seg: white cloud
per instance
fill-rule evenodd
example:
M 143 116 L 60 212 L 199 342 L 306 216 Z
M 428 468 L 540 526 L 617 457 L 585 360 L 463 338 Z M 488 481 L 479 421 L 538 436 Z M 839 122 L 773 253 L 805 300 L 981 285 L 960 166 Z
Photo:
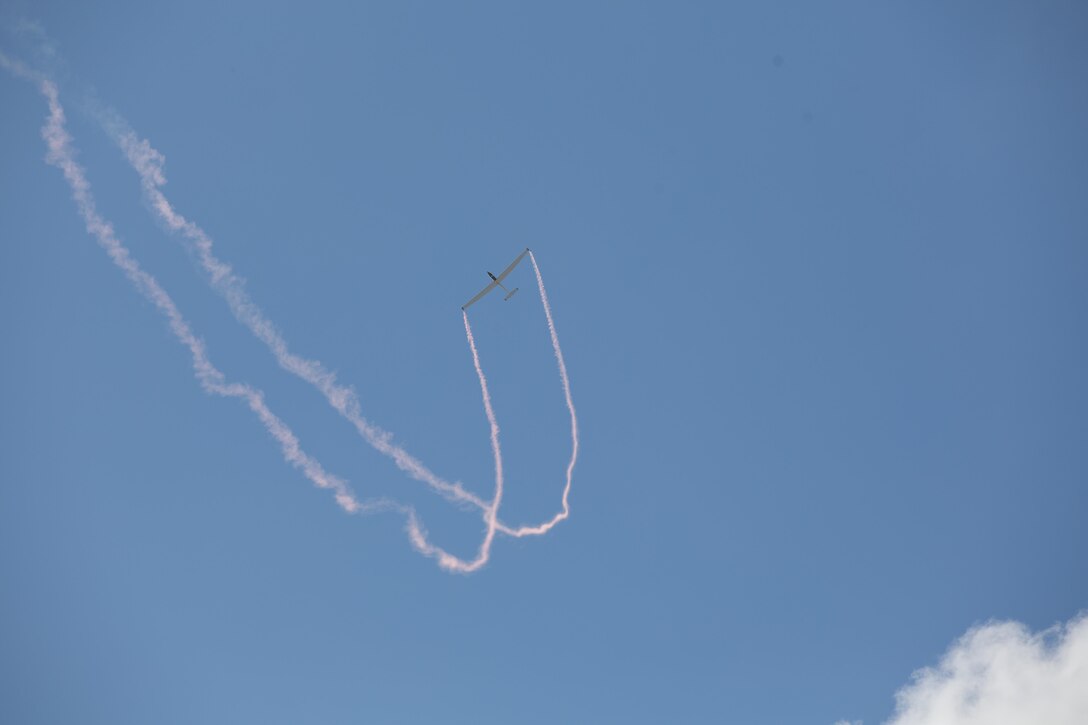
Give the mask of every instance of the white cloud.
M 936 667 L 927 667 L 913 673 L 910 683 L 896 693 L 896 713 L 887 725 L 1085 725 L 1088 721 L 1088 615 L 1080 615 L 1069 622 L 1035 634 L 1018 622 L 993 622 L 971 629 L 949 648 Z

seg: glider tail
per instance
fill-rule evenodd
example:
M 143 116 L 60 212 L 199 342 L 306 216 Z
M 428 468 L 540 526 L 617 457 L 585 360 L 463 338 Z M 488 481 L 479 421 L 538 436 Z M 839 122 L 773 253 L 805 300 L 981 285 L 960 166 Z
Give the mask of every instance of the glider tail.
M 509 300 L 517 292 L 519 288 L 515 288 L 509 292 L 504 298 L 504 301 Z

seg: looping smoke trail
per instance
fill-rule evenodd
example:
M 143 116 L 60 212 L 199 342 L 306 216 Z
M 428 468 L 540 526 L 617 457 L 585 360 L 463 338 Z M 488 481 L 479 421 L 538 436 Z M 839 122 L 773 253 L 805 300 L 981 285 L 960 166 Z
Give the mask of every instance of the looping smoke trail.
M 51 81 L 24 75 L 38 82 L 40 92 L 46 97 L 50 112 L 41 133 L 48 147 L 47 162 L 61 170 L 70 188 L 80 214 L 88 231 L 141 294 L 164 314 L 174 335 L 190 351 L 195 375 L 205 391 L 217 395 L 242 399 L 258 417 L 275 440 L 279 443 L 283 457 L 317 486 L 332 491 L 338 504 L 347 512 L 354 513 L 369 509 L 367 505 L 359 502 L 343 480 L 326 472 L 320 464 L 302 450 L 297 438 L 284 422 L 272 413 L 265 403 L 261 392 L 245 384 L 227 382 L 224 374 L 211 363 L 203 342 L 195 336 L 172 299 L 153 277 L 132 258 L 129 251 L 119 240 L 111 224 L 99 214 L 83 168 L 76 162 L 70 136 L 65 128 L 65 114 L 59 101 L 57 88 Z M 6 61 L 4 66 L 18 74 L 19 70 Z
M 565 394 L 567 405 L 571 416 L 572 434 L 572 454 L 567 470 L 567 479 L 562 498 L 563 509 L 550 520 L 537 526 L 524 526 L 514 529 L 498 521 L 498 514 L 504 490 L 504 478 L 499 428 L 467 313 L 462 311 L 466 334 L 481 389 L 483 403 L 490 428 L 490 437 L 495 467 L 496 482 L 494 496 L 485 513 L 487 529 L 476 558 L 471 561 L 464 561 L 429 543 L 426 533 L 411 507 L 397 507 L 406 516 L 409 539 L 416 551 L 436 559 L 441 567 L 459 573 L 468 573 L 478 569 L 487 563 L 496 531 L 518 538 L 533 535 L 543 535 L 569 516 L 569 494 L 578 451 L 577 419 L 570 391 L 569 379 L 556 332 L 550 307 L 536 260 L 529 252 L 533 263 Z
M 180 232 L 194 246 L 213 287 L 225 297 L 236 318 L 269 347 L 282 367 L 315 386 L 341 415 L 348 419 L 367 442 L 394 460 L 397 466 L 454 502 L 470 504 L 482 511 L 487 530 L 474 559 L 466 561 L 431 543 L 414 508 L 384 499 L 359 502 L 341 479 L 325 472 L 318 462 L 307 455 L 290 429 L 266 407 L 261 392 L 242 384 L 226 382 L 224 375 L 209 362 L 202 341 L 195 337 L 168 294 L 135 262 L 116 236 L 111 225 L 98 215 L 84 172 L 74 159 L 56 86 L 49 79 L 0 53 L 0 65 L 14 74 L 37 83 L 49 102 L 50 116 L 43 133 L 50 150 L 47 160 L 64 172 L 87 228 L 140 292 L 165 314 L 176 337 L 190 349 L 197 378 L 208 393 L 244 399 L 279 444 L 284 457 L 319 487 L 333 489 L 338 504 L 348 512 L 398 511 L 405 517 L 408 539 L 417 551 L 436 560 L 443 569 L 463 573 L 476 571 L 487 563 L 496 532 L 518 537 L 544 534 L 569 515 L 569 494 L 578 451 L 577 422 L 566 368 L 538 264 L 530 253 L 571 419 L 572 451 L 562 498 L 562 511 L 541 525 L 512 528 L 498 520 L 504 485 L 499 429 L 467 314 L 462 316 L 489 423 L 496 474 L 495 494 L 489 503 L 464 490 L 461 484 L 443 480 L 392 441 L 392 435 L 362 418 L 355 390 L 337 384 L 334 375 L 317 362 L 291 354 L 282 336 L 244 292 L 244 283 L 227 265 L 212 255 L 212 242 L 203 230 L 177 213 L 159 188 L 167 182 L 162 169 L 165 159 L 145 140 L 140 140 L 117 114 L 99 109 L 96 115 L 140 176 L 149 204 L 171 230 Z
M 536 526 L 524 526 L 511 530 L 503 528 L 504 533 L 517 537 L 532 535 L 541 535 L 547 532 L 557 524 L 569 517 L 569 495 L 572 485 L 572 478 L 579 450 L 579 442 L 577 418 L 571 392 L 569 379 L 550 306 L 541 275 L 535 256 L 530 249 L 530 257 L 534 270 L 548 326 L 554 353 L 556 357 L 560 376 L 571 421 L 572 453 L 566 472 L 566 482 L 562 496 L 562 510 L 549 521 Z
M 280 366 L 318 389 L 333 408 L 352 424 L 365 441 L 380 452 L 393 459 L 399 468 L 452 501 L 475 506 L 488 518 L 494 505 L 464 489 L 460 482 L 451 483 L 436 475 L 420 461 L 392 441 L 392 435 L 364 418 L 357 395 L 352 388 L 338 384 L 334 374 L 317 361 L 303 358 L 291 352 L 284 337 L 246 293 L 243 280 L 234 273 L 230 265 L 214 255 L 212 238 L 200 227 L 177 212 L 161 189 L 166 183 L 164 156 L 145 139 L 141 139 L 120 115 L 111 109 L 97 108 L 94 113 L 107 133 L 121 149 L 126 159 L 140 177 L 143 190 L 150 207 L 170 230 L 180 233 L 192 246 L 213 288 L 225 298 L 234 316 L 268 347 Z M 515 537 L 544 534 L 569 515 L 569 494 L 578 448 L 577 421 L 570 391 L 570 386 L 549 303 L 535 256 L 529 251 L 542 301 L 571 419 L 573 448 L 562 499 L 562 511 L 544 524 L 514 528 L 496 521 L 497 531 Z

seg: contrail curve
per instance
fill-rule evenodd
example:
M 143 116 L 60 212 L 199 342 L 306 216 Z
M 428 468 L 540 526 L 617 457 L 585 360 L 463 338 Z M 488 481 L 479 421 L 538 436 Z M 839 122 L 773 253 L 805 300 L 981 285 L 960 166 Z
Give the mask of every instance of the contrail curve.
M 65 116 L 55 84 L 48 80 L 36 79 L 49 107 L 49 116 L 41 132 L 48 149 L 46 161 L 61 170 L 70 188 L 85 227 L 142 296 L 154 305 L 167 319 L 171 332 L 190 352 L 195 375 L 205 391 L 217 395 L 242 399 L 258 417 L 272 437 L 279 443 L 284 459 L 297 468 L 318 487 L 333 490 L 337 503 L 347 512 L 356 513 L 367 509 L 367 504 L 358 501 L 344 481 L 324 470 L 320 463 L 303 451 L 297 438 L 287 425 L 269 409 L 260 391 L 245 384 L 228 382 L 225 376 L 210 360 L 203 341 L 197 338 L 172 299 L 153 276 L 144 270 L 117 237 L 112 225 L 99 214 L 84 170 L 75 160 L 71 137 L 65 129 Z
M 232 267 L 214 254 L 212 239 L 201 227 L 178 212 L 161 189 L 166 184 L 164 155 L 139 136 L 116 111 L 99 107 L 94 114 L 106 132 L 119 147 L 128 162 L 137 173 L 150 208 L 171 231 L 179 233 L 191 244 L 212 287 L 223 296 L 236 319 L 268 347 L 281 367 L 315 387 L 338 413 L 352 424 L 363 439 L 378 451 L 391 458 L 400 469 L 452 501 L 477 507 L 486 517 L 493 505 L 465 489 L 461 483 L 446 481 L 393 441 L 393 435 L 363 417 L 358 397 L 353 388 L 338 383 L 335 375 L 316 360 L 304 358 L 292 353 L 284 337 L 245 291 L 243 280 L 235 274 Z M 496 525 L 499 532 L 516 537 L 541 535 L 569 516 L 569 495 L 578 448 L 577 420 L 570 391 L 570 384 L 538 264 L 531 250 L 530 255 L 542 300 L 572 425 L 572 455 L 567 471 L 561 510 L 551 520 L 536 526 L 512 527 L 497 520 Z
M 63 171 L 88 230 L 141 293 L 165 314 L 176 337 L 189 348 L 198 380 L 207 392 L 244 399 L 280 445 L 285 459 L 300 470 L 318 487 L 333 489 L 338 503 L 348 513 L 393 510 L 405 515 L 408 538 L 418 552 L 436 559 L 442 568 L 457 572 L 473 572 L 487 563 L 496 531 L 515 537 L 542 535 L 570 516 L 569 495 L 579 447 L 577 421 L 566 367 L 536 256 L 530 253 L 571 421 L 572 450 L 562 496 L 562 510 L 543 524 L 513 528 L 498 520 L 504 485 L 499 429 L 468 317 L 463 312 L 463 320 L 491 431 L 491 442 L 496 474 L 494 498 L 487 502 L 457 484 L 445 481 L 391 440 L 393 436 L 363 418 L 354 389 L 338 384 L 334 375 L 317 362 L 292 355 L 280 333 L 246 294 L 243 281 L 233 273 L 231 267 L 214 256 L 210 237 L 199 227 L 176 212 L 159 187 L 165 184 L 164 157 L 145 140 L 140 140 L 116 112 L 97 110 L 95 115 L 139 175 L 149 205 L 172 231 L 180 232 L 193 245 L 214 289 L 224 296 L 236 318 L 269 347 L 280 366 L 315 386 L 341 415 L 348 419 L 369 444 L 394 460 L 398 467 L 454 502 L 470 504 L 481 510 L 487 527 L 475 559 L 464 560 L 431 543 L 413 507 L 382 499 L 359 502 L 341 479 L 326 473 L 319 463 L 304 452 L 288 427 L 268 409 L 260 392 L 244 384 L 230 383 L 209 361 L 202 342 L 196 338 L 171 299 L 154 278 L 138 265 L 97 211 L 83 169 L 75 161 L 55 83 L 0 53 L 0 64 L 14 74 L 35 82 L 49 102 L 50 116 L 43 133 L 50 150 L 47 160 Z

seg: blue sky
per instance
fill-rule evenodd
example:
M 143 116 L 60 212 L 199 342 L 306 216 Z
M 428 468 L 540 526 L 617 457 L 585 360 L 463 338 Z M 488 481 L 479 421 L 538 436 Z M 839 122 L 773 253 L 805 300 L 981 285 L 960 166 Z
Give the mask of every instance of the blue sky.
M 147 209 L 137 176 L 85 109 L 88 96 L 112 106 L 165 156 L 170 201 L 205 230 L 297 353 L 320 360 L 357 391 L 365 414 L 438 472 L 487 497 L 493 484 L 487 429 L 458 307 L 527 244 L 535 250 L 552 302 L 583 434 L 568 519 L 543 538 L 497 540 L 488 567 L 470 576 L 449 575 L 411 549 L 397 515 L 347 516 L 291 466 L 243 403 L 201 393 L 186 352 L 85 231 L 60 172 L 44 162 L 45 101 L 30 83 L 0 74 L 0 331 L 7 353 L 0 360 L 0 720 L 16 722 L 610 722 L 879 723 L 893 713 L 893 693 L 972 625 L 998 617 L 1038 630 L 1073 617 L 1088 604 L 1086 511 L 1088 178 L 1087 14 L 1078 3 L 586 4 L 390 3 L 309 8 L 281 3 L 68 3 L 4 3 L 4 21 L 36 20 L 59 51 L 50 66 L 100 211 L 139 261 L 168 291 L 227 377 L 257 387 L 313 456 L 363 496 L 388 496 L 414 506 L 439 544 L 470 557 L 483 534 L 480 517 L 437 498 L 363 443 L 311 388 L 282 371 L 205 283 L 197 263 Z M 471 316 L 502 430 L 507 479 L 503 518 L 533 524 L 556 512 L 570 449 L 566 413 L 531 268 L 520 267 L 516 299 L 481 301 Z M 39 63 L 31 35 L 6 33 L 0 50 Z

